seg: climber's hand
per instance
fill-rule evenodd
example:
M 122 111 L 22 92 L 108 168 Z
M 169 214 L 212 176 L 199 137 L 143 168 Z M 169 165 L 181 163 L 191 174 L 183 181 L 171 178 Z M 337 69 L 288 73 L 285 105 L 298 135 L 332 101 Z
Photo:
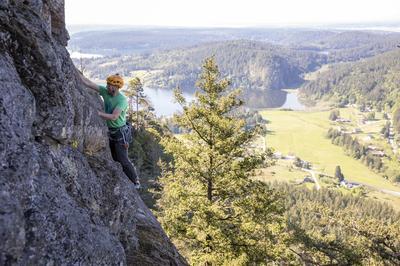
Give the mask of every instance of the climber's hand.
M 78 76 L 79 75 L 82 82 L 85 86 L 97 92 L 99 92 L 99 86 L 85 77 L 78 69 L 79 72 Z

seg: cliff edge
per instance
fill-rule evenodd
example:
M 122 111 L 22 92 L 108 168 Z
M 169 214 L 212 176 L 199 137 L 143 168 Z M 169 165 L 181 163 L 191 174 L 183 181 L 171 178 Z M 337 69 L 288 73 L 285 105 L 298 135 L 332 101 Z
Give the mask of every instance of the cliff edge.
M 104 122 L 97 116 L 97 110 L 102 108 L 99 98 L 91 93 L 80 84 L 76 71 L 65 47 L 69 38 L 65 27 L 64 0 L 45 0 L 25 1 L 0 0 L 0 240 L 0 265 L 187 265 L 186 261 L 181 257 L 152 214 L 143 203 L 119 165 L 112 160 L 108 146 Z

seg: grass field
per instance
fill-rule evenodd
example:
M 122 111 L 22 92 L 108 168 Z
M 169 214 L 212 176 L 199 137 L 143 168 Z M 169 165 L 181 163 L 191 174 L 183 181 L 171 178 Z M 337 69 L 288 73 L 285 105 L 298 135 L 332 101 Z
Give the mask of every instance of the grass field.
M 311 162 L 316 170 L 332 175 L 334 175 L 335 167 L 339 164 L 346 178 L 351 181 L 363 183 L 378 189 L 384 189 L 400 191 L 400 188 L 389 182 L 360 162 L 346 155 L 342 147 L 333 145 L 325 136 L 328 129 L 333 126 L 328 119 L 330 111 L 315 112 L 289 111 L 271 110 L 259 111 L 263 117 L 269 121 L 267 128 L 269 132 L 266 137 L 266 145 L 285 154 L 292 154 L 297 156 L 304 160 Z M 351 110 L 344 109 L 340 111 L 344 117 L 350 115 Z
M 298 183 L 302 181 L 304 177 L 308 175 L 309 174 L 298 169 L 291 167 L 290 166 L 288 162 L 280 161 L 279 160 L 276 164 L 267 168 L 261 169 L 256 172 L 256 179 L 266 182 L 275 181 L 283 181 L 291 183 Z

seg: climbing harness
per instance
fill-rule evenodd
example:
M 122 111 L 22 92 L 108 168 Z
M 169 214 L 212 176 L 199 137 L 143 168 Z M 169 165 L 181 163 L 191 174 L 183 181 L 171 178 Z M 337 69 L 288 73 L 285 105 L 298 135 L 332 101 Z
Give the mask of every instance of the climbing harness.
M 109 139 L 113 141 L 120 142 L 127 148 L 132 141 L 132 126 L 128 121 L 125 125 L 119 128 L 109 128 L 109 132 L 108 133 Z

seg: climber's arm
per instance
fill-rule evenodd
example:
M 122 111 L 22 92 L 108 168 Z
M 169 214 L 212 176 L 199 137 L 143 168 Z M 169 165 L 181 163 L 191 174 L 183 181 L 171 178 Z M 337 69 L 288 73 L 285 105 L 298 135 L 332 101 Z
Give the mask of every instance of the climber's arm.
M 99 116 L 106 120 L 117 120 L 121 113 L 121 110 L 117 108 L 115 108 L 112 114 L 108 114 L 100 111 L 98 113 Z
M 99 92 L 99 86 L 95 83 L 91 81 L 87 78 L 81 73 L 79 71 L 79 75 L 83 84 L 87 87 L 97 92 Z

